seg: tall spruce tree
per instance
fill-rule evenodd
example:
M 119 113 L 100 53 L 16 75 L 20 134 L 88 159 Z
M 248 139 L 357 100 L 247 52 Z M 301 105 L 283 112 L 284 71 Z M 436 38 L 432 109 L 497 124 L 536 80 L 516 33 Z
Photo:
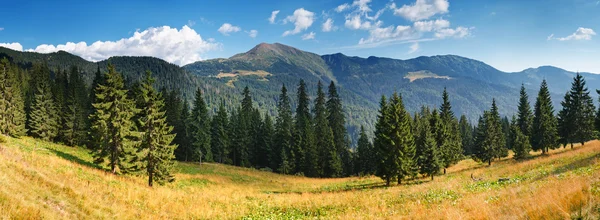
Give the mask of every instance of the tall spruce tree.
M 141 103 L 140 132 L 142 132 L 141 144 L 139 150 L 140 164 L 140 168 L 144 170 L 148 176 L 148 185 L 152 188 L 154 181 L 162 185 L 166 182 L 171 182 L 175 179 L 171 173 L 174 166 L 174 158 L 175 160 L 174 150 L 178 146 L 171 144 L 176 134 L 172 134 L 173 127 L 167 124 L 164 108 L 164 102 L 161 93 L 157 93 L 153 87 L 155 80 L 151 75 L 151 71 L 147 71 L 145 79 L 142 81 L 140 89 L 141 93 L 139 97 Z
M 345 119 L 344 112 L 341 99 L 338 93 L 337 88 L 334 82 L 332 81 L 329 86 L 328 91 L 329 98 L 326 104 L 327 108 L 328 116 L 328 123 L 332 130 L 334 139 L 334 144 L 336 145 L 336 149 L 341 158 L 344 169 L 344 174 L 349 175 L 351 171 L 348 168 L 350 163 L 351 163 L 348 152 L 348 140 L 347 131 L 345 125 Z
M 230 147 L 228 132 L 227 133 L 228 116 L 226 111 L 224 102 L 221 100 L 218 110 L 216 114 L 212 119 L 211 126 L 211 147 L 215 161 L 221 163 L 231 163 L 231 162 L 228 156 L 230 152 L 229 145 Z
M 26 118 L 24 106 L 24 100 L 22 96 L 22 91 L 19 85 L 18 76 L 19 72 L 17 66 L 12 66 L 6 58 L 3 58 L 0 62 L 0 131 L 1 133 L 15 137 L 19 137 L 25 135 L 26 132 L 25 125 Z
M 314 106 L 315 126 L 314 130 L 316 135 L 315 138 L 315 143 L 319 156 L 318 165 L 318 172 L 321 177 L 339 177 L 342 173 L 342 162 L 340 156 L 337 151 L 334 141 L 333 133 L 329 125 L 327 108 L 326 107 L 326 99 L 321 82 L 319 81 L 317 88 L 317 96 L 314 102 Z
M 446 169 L 452 165 L 456 164 L 462 157 L 463 150 L 462 149 L 462 139 L 461 139 L 458 121 L 455 117 L 452 111 L 448 93 L 445 87 L 442 96 L 443 100 L 442 104 L 440 108 L 440 117 L 442 124 L 440 130 L 444 130 L 439 134 L 438 142 L 437 144 L 442 147 L 440 152 L 441 156 L 441 161 L 443 165 L 444 174 L 446 173 Z
M 479 120 L 475 141 L 474 155 L 477 160 L 484 162 L 488 162 L 489 166 L 493 160 L 508 154 L 507 153 L 504 134 L 502 130 L 501 119 L 494 99 L 490 111 L 485 111 L 483 115 Z
M 361 126 L 360 132 L 357 145 L 357 158 L 356 162 L 357 167 L 356 171 L 360 174 L 365 175 L 369 175 L 374 173 L 376 165 L 374 163 L 373 159 L 374 151 L 373 146 L 370 142 L 365 130 L 364 126 Z
M 135 107 L 135 103 L 127 95 L 127 91 L 124 87 L 122 75 L 116 71 L 114 65 L 108 64 L 108 71 L 104 76 L 104 82 L 98 85 L 95 90 L 95 102 L 93 106 L 95 110 L 89 119 L 92 121 L 91 132 L 93 143 L 93 155 L 95 164 L 104 164 L 107 159 L 111 172 L 114 173 L 122 172 L 123 173 L 130 172 L 133 167 L 132 160 L 135 154 L 135 150 L 139 144 L 138 140 L 140 135 L 135 129 L 134 123 L 132 119 L 139 110 Z
M 377 121 L 375 125 L 375 129 L 374 147 L 376 154 L 377 170 L 375 174 L 377 176 L 384 180 L 389 187 L 392 180 L 396 177 L 392 157 L 391 147 L 390 149 L 391 142 L 389 134 L 391 125 L 389 125 L 390 112 L 386 97 L 383 95 L 380 101 L 380 106 Z
M 318 176 L 317 168 L 318 162 L 318 156 L 314 142 L 314 135 L 312 123 L 312 118 L 309 107 L 310 103 L 304 80 L 300 80 L 298 87 L 297 96 L 298 103 L 296 108 L 295 121 L 294 148 L 295 162 L 296 172 L 303 172 L 306 176 L 313 177 Z
M 35 91 L 33 95 L 33 100 L 31 108 L 29 123 L 30 132 L 33 137 L 48 141 L 52 141 L 57 137 L 59 130 L 60 116 L 58 112 L 59 110 L 55 102 L 51 89 L 49 71 L 45 67 L 33 69 L 38 77 L 36 77 L 38 81 L 34 85 Z
M 556 149 L 558 140 L 557 127 L 557 121 L 554 115 L 554 111 L 551 100 L 549 91 L 545 80 L 543 80 L 541 84 L 537 99 L 536 100 L 534 111 L 534 116 L 532 126 L 532 134 L 531 141 L 532 149 L 536 151 L 541 150 L 543 154 L 547 153 L 551 149 Z
M 517 118 L 513 116 L 513 119 L 511 123 L 511 137 L 512 143 L 510 144 L 514 153 L 514 158 L 518 160 L 519 159 L 524 159 L 529 157 L 530 155 L 529 153 L 531 149 L 530 140 L 529 142 L 529 137 L 527 136 L 521 131 L 521 127 L 519 126 L 519 122 Z
M 192 142 L 191 144 L 192 150 L 188 152 L 192 154 L 190 157 L 192 161 L 203 161 L 212 162 L 213 158 L 212 151 L 210 145 L 210 120 L 207 107 L 203 97 L 202 92 L 200 88 L 198 88 L 195 95 L 195 99 L 193 108 L 190 116 L 190 120 L 189 125 L 190 125 L 189 132 Z
M 271 153 L 271 158 L 272 168 L 280 173 L 289 174 L 292 170 L 290 161 L 292 145 L 292 139 L 293 121 L 291 107 L 289 98 L 287 94 L 287 88 L 283 84 L 281 91 L 278 102 L 278 114 L 276 119 L 275 130 L 274 150 Z
M 531 109 L 529 101 L 529 97 L 525 89 L 524 84 L 522 84 L 520 91 L 520 96 L 518 106 L 517 121 L 517 125 L 519 128 L 522 134 L 526 136 L 531 137 L 533 114 L 533 113 Z
M 416 159 L 417 165 L 421 174 L 430 176 L 433 181 L 434 175 L 439 173 L 440 170 L 443 166 L 441 159 L 441 154 L 440 150 L 439 150 L 430 125 L 430 119 L 426 117 L 420 117 L 419 120 L 419 130 L 420 134 L 416 140 L 416 144 L 418 153 Z
M 69 79 L 66 88 L 66 103 L 63 117 L 63 127 L 62 125 L 63 140 L 67 144 L 71 146 L 84 144 L 86 140 L 89 123 L 87 118 L 88 106 L 88 98 L 87 89 L 83 80 L 76 66 L 72 66 L 68 77 Z
M 411 131 L 410 124 L 411 119 L 405 109 L 401 96 L 395 93 L 391 97 L 388 110 L 389 112 L 388 125 L 392 125 L 388 128 L 390 141 L 390 160 L 391 170 L 395 173 L 398 184 L 401 184 L 403 179 L 414 175 L 415 169 L 414 170 L 415 163 L 414 159 L 415 151 L 415 147 L 414 138 Z
M 256 158 L 257 156 L 257 162 L 256 166 L 261 168 L 270 167 L 271 162 L 270 161 L 269 153 L 272 151 L 273 143 L 274 129 L 272 120 L 268 113 L 265 113 L 263 119 L 264 119 L 261 125 L 258 140 Z
M 559 113 L 558 128 L 560 137 L 564 139 L 563 143 L 570 143 L 573 149 L 573 143 L 581 143 L 582 145 L 586 142 L 594 138 L 594 123 L 595 118 L 594 114 L 595 108 L 584 79 L 583 76 L 578 73 L 573 80 L 571 89 L 567 94 L 561 103 L 563 108 Z

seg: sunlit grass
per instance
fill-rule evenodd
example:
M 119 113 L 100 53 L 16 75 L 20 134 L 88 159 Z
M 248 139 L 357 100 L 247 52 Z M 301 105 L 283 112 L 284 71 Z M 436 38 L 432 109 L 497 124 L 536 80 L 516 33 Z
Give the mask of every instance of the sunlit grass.
M 0 144 L 0 218 L 31 219 L 207 219 L 293 219 L 314 218 L 362 219 L 382 218 L 387 219 L 409 218 L 428 219 L 561 219 L 581 216 L 591 219 L 598 219 L 600 188 L 600 142 L 592 141 L 581 147 L 554 150 L 547 155 L 535 155 L 530 160 L 516 161 L 508 158 L 495 162 L 490 166 L 470 160 L 464 160 L 448 169 L 448 174 L 437 176 L 433 182 L 426 178 L 420 178 L 399 186 L 385 187 L 382 181 L 375 177 L 359 177 L 328 179 L 316 179 L 282 175 L 250 169 L 216 164 L 177 163 L 176 182 L 152 188 L 147 187 L 145 178 L 133 176 L 116 176 L 93 164 L 87 149 L 68 147 L 27 138 L 18 139 L 6 138 L 6 143 Z M 499 183 L 498 178 L 509 178 Z M 472 175 L 481 181 L 471 180 Z

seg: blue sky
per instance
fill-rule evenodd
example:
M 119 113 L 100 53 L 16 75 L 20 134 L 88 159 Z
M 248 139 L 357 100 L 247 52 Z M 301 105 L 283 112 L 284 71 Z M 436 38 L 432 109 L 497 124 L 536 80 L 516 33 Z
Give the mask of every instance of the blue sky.
M 501 1 L 481 0 L 477 1 L 457 0 L 383 0 L 261 1 L 118 1 L 57 1 L 5 1 L 0 9 L 0 45 L 19 50 L 31 50 L 44 53 L 63 50 L 79 55 L 86 59 L 96 61 L 116 55 L 142 55 L 155 56 L 180 65 L 204 59 L 227 57 L 246 51 L 261 42 L 278 42 L 319 54 L 343 53 L 348 55 L 365 57 L 376 56 L 406 59 L 422 56 L 453 54 L 480 60 L 504 71 L 519 71 L 526 68 L 544 65 L 552 65 L 570 70 L 600 73 L 600 36 L 595 35 L 600 29 L 600 0 L 507 0 Z

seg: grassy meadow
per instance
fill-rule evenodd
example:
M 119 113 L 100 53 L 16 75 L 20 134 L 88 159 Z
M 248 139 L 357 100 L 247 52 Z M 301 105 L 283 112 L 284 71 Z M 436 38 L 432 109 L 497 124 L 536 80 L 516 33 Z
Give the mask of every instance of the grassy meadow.
M 464 160 L 449 169 L 446 175 L 436 176 L 435 181 L 425 178 L 409 181 L 405 184 L 385 187 L 383 181 L 374 176 L 330 179 L 317 179 L 282 175 L 250 169 L 207 163 L 200 165 L 192 163 L 178 163 L 176 169 L 176 181 L 164 186 L 147 187 L 146 178 L 134 176 L 115 176 L 92 163 L 92 159 L 87 150 L 80 148 L 73 148 L 41 141 L 26 137 L 20 139 L 6 138 L 6 143 L 0 144 L 0 219 L 354 219 L 567 219 L 571 218 L 600 219 L 600 141 L 591 141 L 582 146 L 551 151 L 549 155 L 536 155 L 530 160 L 518 161 L 508 158 L 492 163 L 492 167 L 469 160 Z M 501 178 L 509 178 L 505 181 L 497 181 Z

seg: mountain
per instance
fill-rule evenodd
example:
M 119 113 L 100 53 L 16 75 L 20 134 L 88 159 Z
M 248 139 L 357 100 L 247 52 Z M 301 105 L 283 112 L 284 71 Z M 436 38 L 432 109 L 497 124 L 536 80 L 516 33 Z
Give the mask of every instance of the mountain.
M 366 58 L 347 56 L 341 53 L 326 55 L 320 55 L 277 43 L 272 44 L 262 43 L 247 51 L 230 57 L 200 61 L 180 67 L 157 58 L 147 57 L 114 57 L 98 62 L 91 62 L 63 51 L 46 54 L 15 51 L 0 47 L 0 57 L 6 57 L 28 69 L 34 62 L 47 62 L 52 69 L 63 69 L 74 65 L 79 67 L 85 79 L 91 82 L 94 73 L 98 67 L 104 71 L 107 63 L 113 63 L 131 84 L 141 78 L 146 70 L 151 70 L 157 78 L 158 87 L 179 90 L 190 102 L 196 89 L 201 88 L 213 112 L 218 102 L 225 101 L 229 109 L 237 107 L 243 89 L 246 85 L 250 88 L 256 104 L 259 108 L 272 114 L 276 114 L 276 105 L 282 84 L 287 86 L 294 106 L 296 88 L 300 79 L 305 80 L 310 94 L 314 98 L 317 82 L 322 81 L 325 87 L 332 81 L 336 82 L 345 106 L 349 131 L 354 134 L 358 125 L 365 125 L 371 132 L 376 119 L 378 104 L 381 95 L 388 96 L 396 91 L 402 94 L 404 102 L 410 112 L 418 111 L 421 105 L 440 106 L 442 89 L 447 88 L 456 115 L 466 114 L 473 122 L 485 110 L 490 108 L 492 98 L 496 99 L 502 116 L 515 114 L 520 84 L 526 85 L 532 106 L 542 79 L 547 79 L 556 110 L 560 109 L 560 102 L 564 94 L 569 88 L 575 73 L 551 66 L 544 66 L 511 73 L 501 71 L 480 61 L 454 55 L 426 56 L 405 60 L 377 57 L 373 56 Z M 585 77 L 591 92 L 600 87 L 600 75 L 589 73 L 580 73 Z M 593 97 L 597 97 L 596 93 L 592 92 Z

